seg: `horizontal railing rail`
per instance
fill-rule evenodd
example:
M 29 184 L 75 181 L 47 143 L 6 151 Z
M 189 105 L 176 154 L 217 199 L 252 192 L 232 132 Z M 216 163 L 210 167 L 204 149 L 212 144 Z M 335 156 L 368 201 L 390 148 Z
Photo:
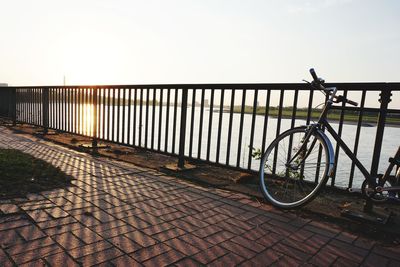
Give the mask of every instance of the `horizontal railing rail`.
M 259 163 L 252 155 L 255 148 L 264 151 L 266 147 L 275 137 L 288 128 L 311 122 L 317 116 L 320 109 L 314 107 L 325 101 L 324 96 L 306 84 L 277 84 L 174 84 L 130 85 L 44 86 L 29 86 L 7 87 L 13 91 L 14 98 L 9 98 L 13 105 L 8 105 L 9 114 L 15 122 L 36 125 L 44 128 L 45 134 L 48 129 L 92 137 L 95 143 L 100 140 L 141 148 L 178 157 L 178 165 L 183 168 L 185 160 L 200 161 L 248 171 L 258 171 Z M 349 107 L 342 105 L 335 107 L 330 116 L 340 136 L 352 145 L 354 153 L 365 158 L 364 163 L 371 166 L 371 172 L 376 174 L 384 161 L 381 156 L 382 149 L 387 154 L 388 139 L 395 143 L 397 139 L 392 137 L 400 132 L 400 83 L 335 83 L 326 86 L 337 86 L 340 93 L 359 103 L 359 107 Z M 361 178 L 354 165 L 346 160 L 337 146 L 335 150 L 337 162 L 335 174 L 331 181 L 331 186 L 348 187 L 360 184 Z M 388 126 L 398 126 L 386 134 L 384 128 Z

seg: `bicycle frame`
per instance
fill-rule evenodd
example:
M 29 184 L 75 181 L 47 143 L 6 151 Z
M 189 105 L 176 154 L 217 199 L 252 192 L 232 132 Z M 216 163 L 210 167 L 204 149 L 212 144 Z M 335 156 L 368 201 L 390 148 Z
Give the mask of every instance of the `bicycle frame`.
M 387 180 L 395 164 L 395 163 L 391 162 L 385 173 L 382 178 L 379 179 L 379 185 L 376 180 L 377 177 L 373 177 L 355 155 L 342 139 L 336 132 L 327 120 L 326 118 L 329 110 L 333 104 L 335 96 L 338 88 L 328 89 L 333 91 L 332 92 L 323 109 L 317 123 L 311 127 L 317 128 L 320 130 L 324 128 L 327 130 L 336 141 L 350 159 L 354 162 L 357 167 L 361 172 L 372 188 L 376 188 L 378 186 L 383 186 Z M 396 191 L 400 190 L 400 186 L 395 186 L 388 188 L 380 188 L 386 191 Z M 400 146 L 395 156 L 395 158 L 400 158 Z

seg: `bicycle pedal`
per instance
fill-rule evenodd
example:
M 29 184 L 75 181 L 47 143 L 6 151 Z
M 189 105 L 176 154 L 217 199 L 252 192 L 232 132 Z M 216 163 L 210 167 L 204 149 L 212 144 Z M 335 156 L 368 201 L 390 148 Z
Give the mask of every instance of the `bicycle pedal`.
M 360 189 L 352 188 L 348 188 L 348 192 L 353 193 L 360 193 L 363 191 Z

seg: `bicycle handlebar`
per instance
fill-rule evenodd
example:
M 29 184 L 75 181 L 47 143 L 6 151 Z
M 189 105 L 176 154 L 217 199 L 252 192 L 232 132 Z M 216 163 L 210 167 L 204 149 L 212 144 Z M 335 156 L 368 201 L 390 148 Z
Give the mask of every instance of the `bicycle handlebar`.
M 327 94 L 331 94 L 331 88 L 325 88 L 323 85 L 324 81 L 323 79 L 318 77 L 314 69 L 312 67 L 309 71 L 311 75 L 313 78 L 312 86 L 314 86 L 323 91 L 328 92 Z M 337 102 L 335 101 L 336 103 L 341 102 L 344 102 L 354 106 L 358 106 L 358 103 L 354 101 L 348 99 L 342 96 L 334 96 L 336 95 L 332 96 L 331 100 L 336 99 L 337 99 Z
M 319 82 L 318 76 L 317 75 L 314 69 L 312 68 L 309 70 L 311 75 L 313 78 L 315 82 Z

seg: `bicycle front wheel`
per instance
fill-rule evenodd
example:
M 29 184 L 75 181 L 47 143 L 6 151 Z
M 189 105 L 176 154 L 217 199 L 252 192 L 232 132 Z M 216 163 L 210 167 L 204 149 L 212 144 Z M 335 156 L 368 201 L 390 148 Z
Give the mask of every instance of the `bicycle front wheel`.
M 270 145 L 267 149 L 261 160 L 260 171 L 260 184 L 261 190 L 266 199 L 275 206 L 286 209 L 296 208 L 306 204 L 314 198 L 325 184 L 328 178 L 329 162 L 330 157 L 328 147 L 325 140 L 317 130 L 309 130 L 305 127 L 299 127 L 288 130 L 277 137 Z

